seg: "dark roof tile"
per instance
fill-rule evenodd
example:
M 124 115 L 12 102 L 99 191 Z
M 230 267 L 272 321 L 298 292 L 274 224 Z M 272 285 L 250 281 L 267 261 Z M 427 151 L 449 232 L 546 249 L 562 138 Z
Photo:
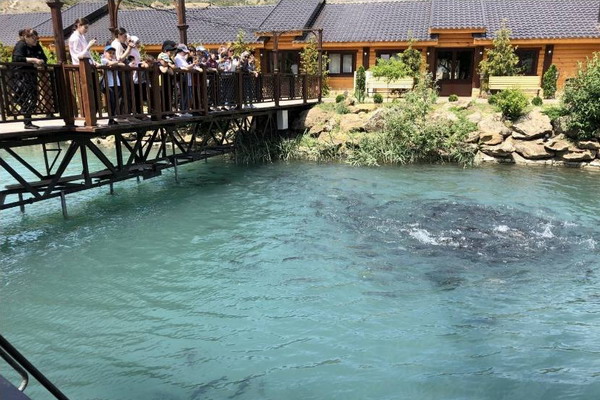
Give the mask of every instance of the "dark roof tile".
M 432 0 L 430 27 L 434 29 L 450 29 L 473 28 L 484 28 L 485 24 L 483 8 L 481 0 Z
M 487 38 L 494 37 L 496 32 L 501 28 L 502 21 L 506 20 L 507 27 L 512 31 L 511 38 L 518 39 L 582 38 L 600 38 L 600 0 L 483 0 L 488 28 Z
M 324 0 L 280 0 L 260 26 L 258 31 L 265 32 L 270 31 L 293 30 L 308 28 L 323 5 Z
M 390 1 L 384 2 L 326 4 L 313 26 L 323 28 L 323 41 L 328 42 L 348 42 L 405 41 L 413 38 L 417 40 L 429 40 L 430 36 L 428 32 L 429 25 L 431 4 L 429 0 L 418 0 L 399 2 Z

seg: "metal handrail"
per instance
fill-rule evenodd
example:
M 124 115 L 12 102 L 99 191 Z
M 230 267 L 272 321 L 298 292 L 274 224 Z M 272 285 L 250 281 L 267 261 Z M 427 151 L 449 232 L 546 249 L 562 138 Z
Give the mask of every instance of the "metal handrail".
M 19 391 L 23 391 L 27 385 L 28 381 L 28 373 L 32 376 L 49 392 L 58 400 L 69 400 L 67 396 L 65 395 L 53 384 L 30 362 L 15 348 L 10 344 L 11 343 L 0 334 L 0 356 L 12 367 L 18 372 L 24 380 L 19 387 Z

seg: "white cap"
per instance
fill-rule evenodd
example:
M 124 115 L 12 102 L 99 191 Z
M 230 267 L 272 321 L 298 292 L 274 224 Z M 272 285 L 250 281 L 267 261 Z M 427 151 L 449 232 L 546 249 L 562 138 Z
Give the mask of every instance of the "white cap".
M 137 43 L 139 42 L 139 38 L 136 36 L 131 36 L 130 39 L 132 42 Z

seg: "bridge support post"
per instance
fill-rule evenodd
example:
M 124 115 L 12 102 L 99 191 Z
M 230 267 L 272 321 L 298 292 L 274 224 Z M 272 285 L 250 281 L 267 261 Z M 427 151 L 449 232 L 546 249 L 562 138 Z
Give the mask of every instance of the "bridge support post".
M 67 206 L 66 201 L 66 197 L 64 191 L 61 191 L 60 193 L 61 205 L 63 217 L 66 218 L 64 219 L 68 218 Z

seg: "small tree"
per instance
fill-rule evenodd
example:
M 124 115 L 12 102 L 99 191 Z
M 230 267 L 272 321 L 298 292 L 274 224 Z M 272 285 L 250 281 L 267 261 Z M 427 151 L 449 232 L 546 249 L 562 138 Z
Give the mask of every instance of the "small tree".
M 490 76 L 509 76 L 518 75 L 522 72 L 519 66 L 519 59 L 515 52 L 515 47 L 511 45 L 510 38 L 511 31 L 506 26 L 504 22 L 501 29 L 496 32 L 496 36 L 493 42 L 493 48 L 486 50 L 486 59 L 480 62 L 479 66 L 479 70 L 482 77 L 482 89 L 487 90 Z
M 361 65 L 358 69 L 356 75 L 355 95 L 356 99 L 360 102 L 363 102 L 365 97 L 366 87 L 366 73 L 364 67 Z
M 408 48 L 399 55 L 406 66 L 409 72 L 409 76 L 416 78 L 419 76 L 422 66 L 423 65 L 421 52 L 413 47 L 414 39 L 410 39 Z
M 58 59 L 57 58 L 56 53 L 40 43 L 40 44 L 46 56 L 48 65 L 49 64 L 56 64 L 58 63 Z
M 245 51 L 253 52 L 254 48 L 248 43 L 245 40 L 245 33 L 244 31 L 240 29 L 236 37 L 235 41 L 231 44 L 231 49 L 232 47 L 234 56 L 241 56 L 241 54 Z
M 543 76 L 542 85 L 543 90 L 544 98 L 549 99 L 554 98 L 557 90 L 557 82 L 559 75 L 558 69 L 557 69 L 556 65 L 552 64 Z
M 388 83 L 390 82 L 410 76 L 412 71 L 409 68 L 404 62 L 401 57 L 393 57 L 387 60 L 379 59 L 377 65 L 370 68 L 370 70 L 374 77 L 380 77 L 385 78 Z
M 311 37 L 304 48 L 300 51 L 300 72 L 304 74 L 318 76 L 319 54 L 317 44 L 315 38 Z M 329 92 L 329 79 L 327 66 L 328 60 L 327 55 L 322 55 L 322 93 L 325 97 Z
M 564 107 L 569 117 L 569 127 L 577 132 L 579 139 L 589 139 L 600 136 L 600 52 L 596 52 L 592 59 L 588 59 L 585 65 L 580 62 L 577 74 L 574 78 L 570 79 L 565 88 L 563 99 Z

